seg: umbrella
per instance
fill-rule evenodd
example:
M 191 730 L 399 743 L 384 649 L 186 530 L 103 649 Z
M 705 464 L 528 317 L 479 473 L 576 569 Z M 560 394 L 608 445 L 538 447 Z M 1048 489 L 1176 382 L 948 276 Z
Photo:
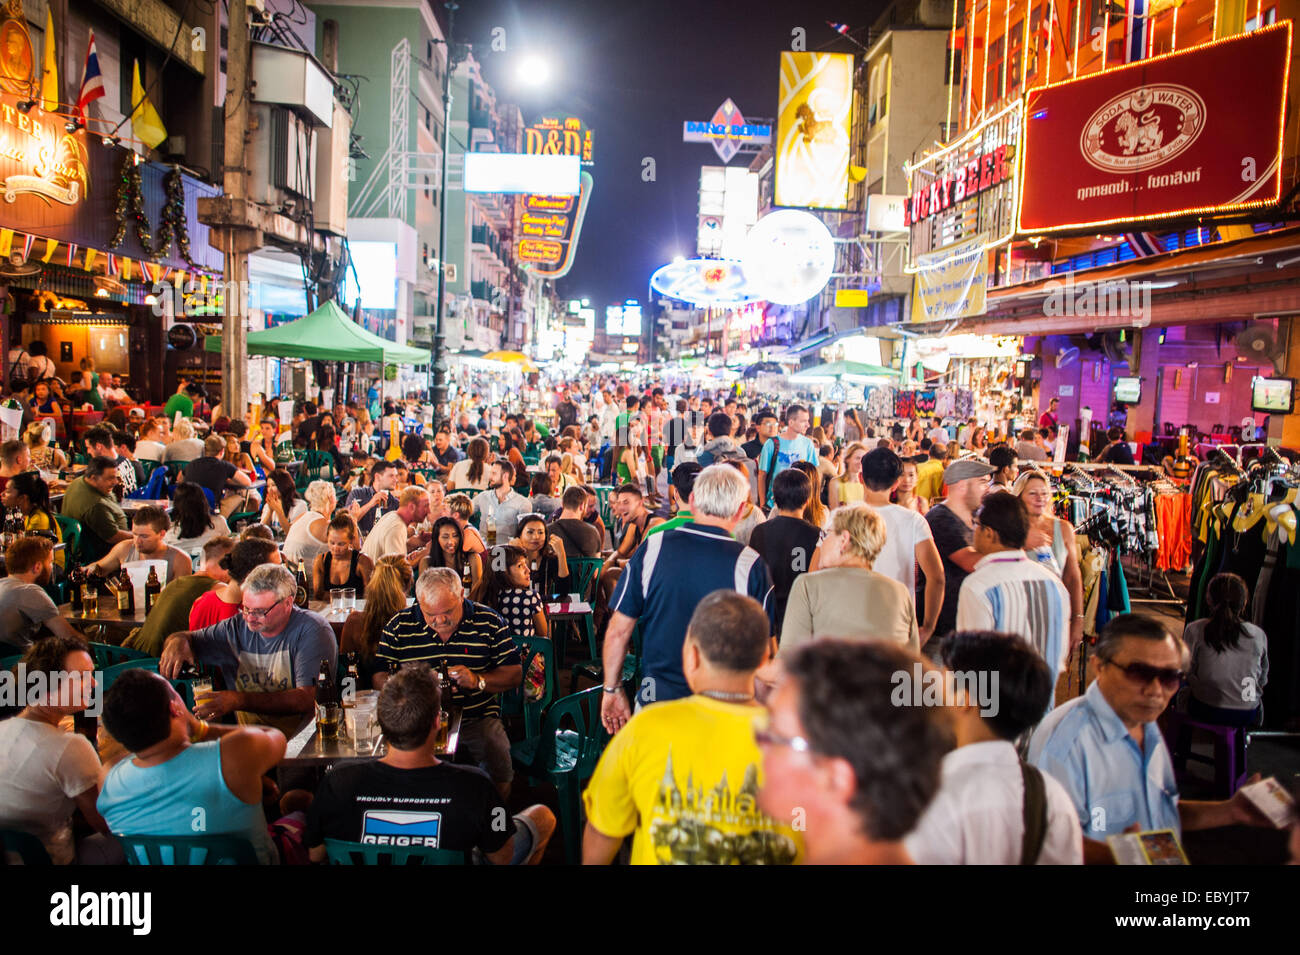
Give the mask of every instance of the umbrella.
M 539 371 L 538 367 L 526 356 L 516 351 L 499 351 L 490 352 L 483 356 L 485 360 L 489 360 L 518 365 L 523 371 L 531 373 Z
M 791 381 L 817 382 L 838 381 L 844 378 L 897 378 L 900 373 L 893 369 L 877 365 L 848 361 L 839 361 L 818 365 L 798 371 L 790 376 Z
M 772 361 L 760 361 L 750 365 L 743 370 L 742 377 L 747 379 L 756 377 L 762 373 L 781 373 L 782 367 L 779 363 Z

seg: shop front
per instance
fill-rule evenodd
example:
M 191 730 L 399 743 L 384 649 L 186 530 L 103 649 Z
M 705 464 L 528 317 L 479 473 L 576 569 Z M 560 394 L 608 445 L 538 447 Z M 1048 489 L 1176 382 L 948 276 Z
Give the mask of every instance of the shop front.
M 139 399 L 161 403 L 167 392 L 161 356 L 167 347 L 163 317 L 176 294 L 196 293 L 219 279 L 222 257 L 208 246 L 208 229 L 197 220 L 197 198 L 217 195 L 221 191 L 174 167 L 144 161 L 121 145 L 105 145 L 101 138 L 27 103 L 18 95 L 0 91 L 0 250 L 0 289 L 7 321 L 0 321 L 0 343 L 11 364 L 25 346 L 41 341 L 65 385 L 89 358 L 97 370 L 122 376 L 122 385 Z

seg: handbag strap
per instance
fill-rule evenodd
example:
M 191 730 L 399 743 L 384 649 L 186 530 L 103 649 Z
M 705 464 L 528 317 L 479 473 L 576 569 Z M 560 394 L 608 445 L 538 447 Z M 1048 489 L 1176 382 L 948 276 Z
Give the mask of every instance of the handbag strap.
M 1024 829 L 1020 865 L 1035 865 L 1041 852 L 1046 836 L 1048 824 L 1046 788 L 1042 774 L 1037 768 L 1021 760 L 1020 766 L 1024 789 L 1023 813 Z

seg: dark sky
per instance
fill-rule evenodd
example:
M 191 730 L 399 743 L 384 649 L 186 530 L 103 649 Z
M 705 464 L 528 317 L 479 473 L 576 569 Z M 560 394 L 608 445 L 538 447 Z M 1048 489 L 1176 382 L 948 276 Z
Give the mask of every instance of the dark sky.
M 542 112 L 566 110 L 588 122 L 593 131 L 594 187 L 572 270 L 558 285 L 563 298 L 590 297 L 594 306 L 632 298 L 644 301 L 650 274 L 677 254 L 693 257 L 699 167 L 720 162 L 710 145 L 682 143 L 683 120 L 708 120 L 725 98 L 731 97 L 745 116 L 776 116 L 779 51 L 790 48 L 793 28 L 805 28 L 808 50 L 862 51 L 827 27 L 826 20 L 847 23 L 855 36 L 865 39 L 867 26 L 882 5 L 875 2 L 822 2 L 761 3 L 720 0 L 649 2 L 642 0 L 462 0 L 456 16 L 456 40 L 470 42 L 500 100 L 518 102 L 528 123 Z M 552 81 L 542 93 L 519 88 L 513 68 L 523 54 L 545 52 L 552 58 Z M 654 157 L 657 180 L 642 182 L 642 158 Z M 506 51 L 491 51 L 492 30 L 505 29 Z

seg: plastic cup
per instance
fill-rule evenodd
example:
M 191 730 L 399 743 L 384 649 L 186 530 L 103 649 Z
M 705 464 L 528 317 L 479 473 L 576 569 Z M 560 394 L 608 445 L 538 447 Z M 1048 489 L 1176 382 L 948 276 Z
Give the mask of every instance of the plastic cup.
M 376 700 L 372 698 L 368 699 L 358 698 L 350 714 L 352 735 L 354 743 L 358 751 L 365 752 L 373 745 L 378 729 L 376 715 L 377 709 Z

